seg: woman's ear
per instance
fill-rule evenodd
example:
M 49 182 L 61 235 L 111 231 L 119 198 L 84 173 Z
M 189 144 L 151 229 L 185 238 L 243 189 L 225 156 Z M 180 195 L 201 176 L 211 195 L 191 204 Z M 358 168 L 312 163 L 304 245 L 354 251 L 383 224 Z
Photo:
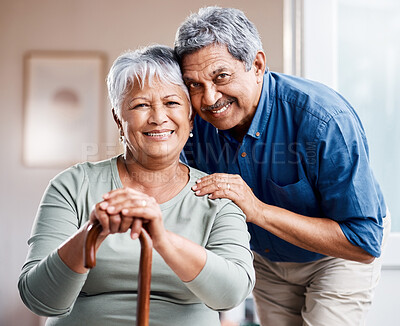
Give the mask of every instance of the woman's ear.
M 122 126 L 121 122 L 114 108 L 113 107 L 112 112 L 114 120 L 116 123 L 119 129 L 121 130 Z
M 253 64 L 255 71 L 255 73 L 257 80 L 258 83 L 263 82 L 263 77 L 265 72 L 266 66 L 266 56 L 264 52 L 260 50 L 257 53 L 255 58 Z
M 114 120 L 116 123 L 119 130 L 119 134 L 120 134 L 119 138 L 121 143 L 125 142 L 124 141 L 124 135 L 122 127 L 122 124 L 114 108 L 113 107 L 112 112 Z

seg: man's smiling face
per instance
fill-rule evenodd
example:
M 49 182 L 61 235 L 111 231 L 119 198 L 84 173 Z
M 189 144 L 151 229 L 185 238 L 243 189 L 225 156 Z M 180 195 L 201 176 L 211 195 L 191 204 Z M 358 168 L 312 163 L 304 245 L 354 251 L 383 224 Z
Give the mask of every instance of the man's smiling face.
M 182 63 L 182 67 L 183 79 L 188 87 L 193 107 L 200 116 L 205 120 L 209 122 L 219 129 L 224 130 L 230 129 L 234 136 L 242 137 L 248 130 L 257 107 L 262 85 L 262 78 L 265 70 L 257 68 L 257 64 L 253 64 L 249 71 L 245 71 L 245 65 L 230 54 L 225 46 L 211 45 L 190 54 L 186 54 L 183 58 Z

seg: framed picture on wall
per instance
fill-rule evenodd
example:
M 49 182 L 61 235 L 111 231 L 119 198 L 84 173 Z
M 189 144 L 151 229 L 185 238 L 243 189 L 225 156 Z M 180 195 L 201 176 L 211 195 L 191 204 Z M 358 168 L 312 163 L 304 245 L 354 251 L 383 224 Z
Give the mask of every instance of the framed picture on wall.
M 99 159 L 101 155 L 100 151 L 102 138 L 104 102 L 106 95 L 105 75 L 106 59 L 104 54 L 96 52 L 70 52 L 34 51 L 26 54 L 24 58 L 24 96 L 23 151 L 22 155 L 24 164 L 31 167 L 66 167 L 77 162 Z

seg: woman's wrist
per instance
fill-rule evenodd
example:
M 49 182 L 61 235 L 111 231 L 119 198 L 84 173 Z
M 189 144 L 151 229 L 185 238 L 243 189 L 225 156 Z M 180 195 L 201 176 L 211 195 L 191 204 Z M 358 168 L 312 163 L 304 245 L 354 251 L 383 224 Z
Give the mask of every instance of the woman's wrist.
M 156 237 L 151 235 L 153 243 L 153 248 L 162 255 L 163 252 L 167 252 L 165 251 L 168 250 L 172 247 L 171 239 L 171 232 L 167 230 L 164 230 L 164 232 Z
M 86 228 L 82 228 L 58 248 L 58 254 L 61 260 L 74 272 L 82 274 L 87 273 L 88 269 L 84 267 L 84 260 L 83 253 L 85 237 Z

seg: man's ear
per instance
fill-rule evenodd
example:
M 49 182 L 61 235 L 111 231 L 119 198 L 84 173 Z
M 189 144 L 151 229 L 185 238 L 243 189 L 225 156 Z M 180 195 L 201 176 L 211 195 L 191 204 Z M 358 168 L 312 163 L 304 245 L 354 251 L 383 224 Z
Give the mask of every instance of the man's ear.
M 258 83 L 263 82 L 263 77 L 265 72 L 266 66 L 266 57 L 265 53 L 261 50 L 260 49 L 257 53 L 255 58 L 253 62 L 253 66 L 255 70 L 255 73 L 257 80 Z

